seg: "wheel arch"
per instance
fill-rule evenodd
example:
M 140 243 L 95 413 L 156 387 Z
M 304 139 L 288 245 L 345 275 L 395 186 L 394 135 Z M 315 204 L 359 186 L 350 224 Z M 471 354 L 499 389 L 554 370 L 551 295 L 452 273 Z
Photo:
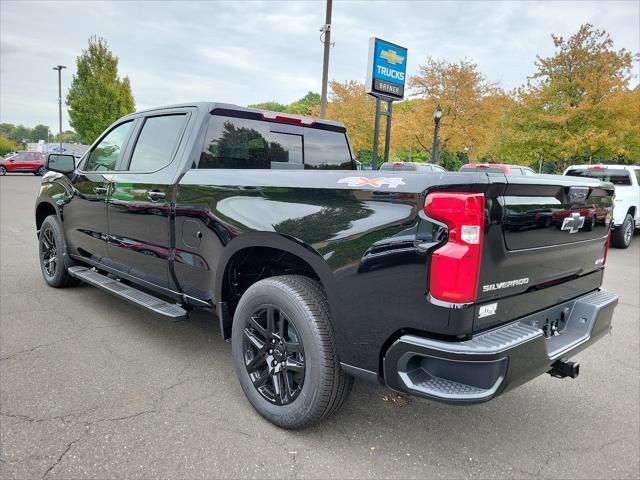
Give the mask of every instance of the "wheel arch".
M 47 217 L 51 215 L 55 215 L 59 219 L 59 214 L 58 210 L 55 205 L 51 202 L 47 200 L 40 200 L 36 206 L 35 213 L 36 231 L 39 232 L 41 228 L 42 224 Z
M 336 311 L 337 302 L 334 275 L 325 259 L 315 249 L 292 237 L 272 232 L 251 232 L 239 236 L 232 240 L 225 248 L 217 264 L 214 279 L 214 297 L 218 303 L 218 308 L 226 311 L 217 312 L 221 318 L 221 325 L 223 336 L 227 336 L 225 331 L 229 331 L 236 300 L 230 290 L 230 282 L 231 270 L 238 261 L 253 255 L 256 261 L 267 259 L 273 260 L 273 255 L 281 254 L 286 262 L 283 268 L 291 268 L 296 274 L 306 274 L 317 280 L 323 288 L 326 294 L 334 321 L 340 313 Z M 258 276 L 253 282 L 249 281 L 246 287 L 262 278 L 273 276 L 268 272 L 262 276 Z M 243 287 L 242 292 L 247 289 Z

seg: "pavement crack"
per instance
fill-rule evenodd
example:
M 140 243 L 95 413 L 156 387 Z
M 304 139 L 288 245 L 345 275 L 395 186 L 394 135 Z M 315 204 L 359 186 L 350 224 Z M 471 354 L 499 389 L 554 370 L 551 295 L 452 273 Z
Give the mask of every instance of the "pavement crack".
M 42 476 L 42 480 L 44 480 L 51 472 L 63 459 L 71 449 L 72 447 L 86 436 L 86 430 L 83 435 L 67 444 L 65 450 L 61 453 L 53 464 L 49 466 Z

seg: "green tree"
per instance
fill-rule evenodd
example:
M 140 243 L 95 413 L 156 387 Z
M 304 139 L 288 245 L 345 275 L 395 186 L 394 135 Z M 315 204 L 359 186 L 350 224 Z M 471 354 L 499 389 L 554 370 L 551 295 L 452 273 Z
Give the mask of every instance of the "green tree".
M 25 140 L 30 142 L 31 136 L 31 129 L 22 125 L 19 125 L 15 128 L 14 133 L 14 137 L 12 138 L 15 142 L 19 143 Z
M 8 123 L 1 123 L 0 126 L 0 135 L 1 135 L 8 139 L 15 141 L 16 139 L 15 134 L 16 126 L 12 124 Z
M 39 140 L 43 140 L 47 141 L 49 137 L 48 138 L 49 132 L 49 126 L 41 124 L 39 124 L 31 129 L 30 140 L 34 142 L 38 142 Z
M 62 142 L 67 143 L 81 143 L 82 141 L 79 135 L 75 132 L 71 130 L 65 130 L 62 134 Z M 57 134 L 52 137 L 52 142 L 60 142 L 60 136 L 61 135 Z
M 72 84 L 66 98 L 71 125 L 85 143 L 91 143 L 113 122 L 122 116 L 135 111 L 135 104 L 129 80 L 126 76 L 122 79 L 118 76 L 118 59 L 109 49 L 106 40 L 98 37 L 91 37 L 89 41 L 89 45 L 76 60 L 77 72 L 73 77 Z
M 247 107 L 277 112 L 287 112 L 287 105 L 282 104 L 274 101 L 265 102 L 249 105 Z
M 287 108 L 287 113 L 302 115 L 311 115 L 314 107 L 320 105 L 321 101 L 320 94 L 313 92 L 309 91 L 305 96 L 298 100 L 290 104 Z
M 0 134 L 0 156 L 4 156 L 8 153 L 15 151 L 19 149 L 18 145 L 13 141 L 5 136 L 4 134 Z

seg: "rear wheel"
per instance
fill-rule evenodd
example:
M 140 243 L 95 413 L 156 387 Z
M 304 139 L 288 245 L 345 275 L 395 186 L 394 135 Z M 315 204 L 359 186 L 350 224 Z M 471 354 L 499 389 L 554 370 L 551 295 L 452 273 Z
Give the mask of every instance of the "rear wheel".
M 65 249 L 64 239 L 55 214 L 46 217 L 41 227 L 39 237 L 39 257 L 41 269 L 44 279 L 48 285 L 57 288 L 62 288 L 77 285 L 80 281 L 69 274 L 63 262 L 63 256 Z
M 1 166 L 0 164 L 0 176 L 4 176 L 7 172 L 7 170 L 5 166 Z
M 616 248 L 625 249 L 629 247 L 634 231 L 634 222 L 631 214 L 627 214 L 623 222 L 619 227 L 615 228 L 611 234 L 611 244 Z
M 36 172 L 34 174 L 39 176 L 43 176 L 46 172 L 44 165 L 42 166 L 40 166 Z
M 310 278 L 296 275 L 266 278 L 251 286 L 241 298 L 234 316 L 232 338 L 232 346 L 236 370 L 243 391 L 254 408 L 269 421 L 280 427 L 293 429 L 305 427 L 327 417 L 342 405 L 350 391 L 353 379 L 341 370 L 334 342 L 332 325 L 327 301 L 320 285 Z

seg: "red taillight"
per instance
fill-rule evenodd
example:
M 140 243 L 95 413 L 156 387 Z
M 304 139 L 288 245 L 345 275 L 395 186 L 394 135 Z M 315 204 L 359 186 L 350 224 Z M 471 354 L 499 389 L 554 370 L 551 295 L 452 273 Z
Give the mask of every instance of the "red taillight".
M 455 303 L 467 303 L 476 301 L 481 263 L 484 222 L 484 195 L 480 193 L 457 193 L 435 192 L 427 196 L 424 209 L 426 216 L 445 223 L 448 227 L 448 242 L 433 252 L 430 265 L 429 288 L 431 296 L 438 300 Z
M 605 170 L 609 167 L 606 166 L 596 165 L 592 166 L 587 166 L 588 170 Z
M 291 124 L 296 125 L 310 126 L 315 123 L 312 119 L 303 117 L 284 115 L 273 112 L 264 112 L 261 117 L 265 120 L 274 122 Z

